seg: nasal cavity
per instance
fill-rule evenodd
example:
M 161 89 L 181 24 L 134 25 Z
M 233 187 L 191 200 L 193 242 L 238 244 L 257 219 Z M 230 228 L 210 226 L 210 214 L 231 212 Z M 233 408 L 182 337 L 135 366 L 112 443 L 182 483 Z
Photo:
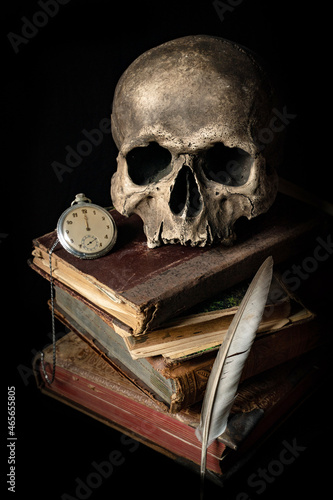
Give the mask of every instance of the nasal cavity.
M 187 217 L 194 217 L 198 215 L 202 208 L 202 198 L 198 189 L 197 183 L 191 169 L 188 166 L 184 165 L 178 174 L 170 196 L 169 205 L 173 214 L 180 216 L 185 212 Z

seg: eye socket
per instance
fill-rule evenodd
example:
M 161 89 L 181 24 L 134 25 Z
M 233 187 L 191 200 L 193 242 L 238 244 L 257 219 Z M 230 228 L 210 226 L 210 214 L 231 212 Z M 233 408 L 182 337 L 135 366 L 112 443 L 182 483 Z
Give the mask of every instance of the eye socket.
M 148 146 L 135 148 L 128 153 L 127 152 L 126 158 L 128 169 L 128 174 L 133 182 L 138 185 L 147 185 L 158 181 L 171 172 L 171 153 L 165 148 L 164 148 L 155 142 L 151 142 Z
M 240 186 L 245 184 L 249 177 L 253 160 L 250 154 L 239 148 L 231 148 L 227 147 L 221 143 L 216 143 L 214 146 L 205 152 L 205 157 L 203 163 L 203 169 L 207 178 L 218 183 L 231 186 Z

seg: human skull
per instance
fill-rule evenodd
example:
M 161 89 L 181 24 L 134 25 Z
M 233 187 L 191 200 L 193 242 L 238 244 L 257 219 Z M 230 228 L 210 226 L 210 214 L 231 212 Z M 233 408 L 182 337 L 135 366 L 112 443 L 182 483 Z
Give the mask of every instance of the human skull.
M 201 35 L 176 39 L 149 50 L 136 59 L 121 76 L 115 91 L 112 110 L 112 135 L 119 150 L 116 173 L 112 176 L 111 195 L 115 208 L 124 215 L 138 214 L 143 221 L 148 247 L 152 248 L 162 244 L 175 243 L 194 246 L 203 246 L 216 242 L 231 244 L 235 238 L 234 224 L 242 215 L 249 219 L 267 211 L 275 199 L 277 188 L 276 168 L 278 161 L 277 134 L 269 134 L 269 140 L 260 141 L 271 120 L 275 102 L 275 93 L 265 74 L 251 52 L 232 42 L 216 37 Z

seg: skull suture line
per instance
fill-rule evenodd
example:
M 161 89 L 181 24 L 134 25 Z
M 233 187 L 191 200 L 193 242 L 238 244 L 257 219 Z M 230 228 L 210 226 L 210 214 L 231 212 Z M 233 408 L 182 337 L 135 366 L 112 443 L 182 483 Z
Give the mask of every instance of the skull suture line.
M 234 224 L 242 215 L 249 219 L 267 211 L 275 199 L 277 188 L 276 168 L 279 157 L 276 137 L 271 138 L 264 147 L 258 138 L 272 118 L 272 111 L 276 104 L 274 90 L 252 53 L 236 44 L 220 38 L 202 35 L 185 37 L 168 42 L 144 53 L 133 62 L 120 78 L 115 91 L 112 113 L 112 135 L 119 150 L 117 170 L 111 181 L 111 194 L 114 205 L 119 212 L 127 216 L 136 213 L 142 218 L 148 246 L 152 248 L 166 243 L 179 243 L 184 245 L 203 246 L 217 241 L 230 245 L 235 239 Z

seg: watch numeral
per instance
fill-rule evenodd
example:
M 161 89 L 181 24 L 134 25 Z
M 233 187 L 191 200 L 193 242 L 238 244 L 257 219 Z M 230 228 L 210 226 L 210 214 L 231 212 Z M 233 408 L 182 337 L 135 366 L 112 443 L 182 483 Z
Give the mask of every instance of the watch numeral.
M 66 223 L 69 224 L 73 224 L 73 221 L 67 220 Z
M 78 214 L 76 212 L 72 212 L 74 213 L 72 214 L 74 218 L 78 217 Z
M 87 209 L 81 209 L 81 211 L 84 215 L 85 214 L 87 213 Z

